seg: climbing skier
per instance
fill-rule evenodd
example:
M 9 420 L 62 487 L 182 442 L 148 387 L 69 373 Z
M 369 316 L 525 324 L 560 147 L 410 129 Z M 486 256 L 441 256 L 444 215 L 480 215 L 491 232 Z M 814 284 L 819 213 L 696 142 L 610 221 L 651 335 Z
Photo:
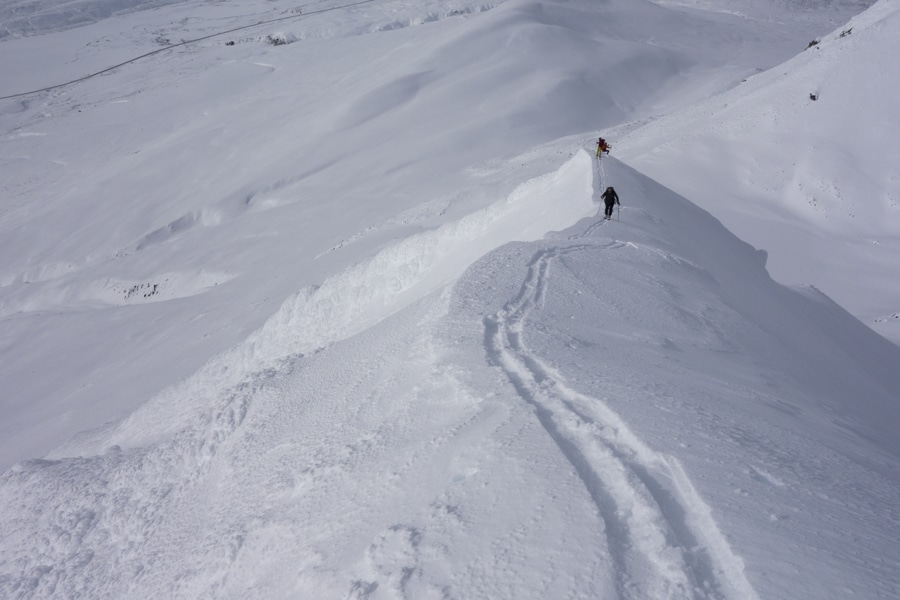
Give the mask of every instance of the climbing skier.
M 620 205 L 619 198 L 616 192 L 612 186 L 610 186 L 602 193 L 601 197 L 604 201 L 605 205 L 605 219 L 611 219 L 614 205 Z
M 606 141 L 603 137 L 599 137 L 597 145 L 597 149 L 596 154 L 597 158 L 600 159 L 603 152 L 604 153 L 609 154 L 611 147 Z

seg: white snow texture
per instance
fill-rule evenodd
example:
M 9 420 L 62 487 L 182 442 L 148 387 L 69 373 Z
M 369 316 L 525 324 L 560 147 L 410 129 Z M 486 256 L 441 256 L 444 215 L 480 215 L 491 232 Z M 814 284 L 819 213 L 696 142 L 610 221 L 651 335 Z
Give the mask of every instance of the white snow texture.
M 0 598 L 55 598 L 799 600 L 900 599 L 900 179 L 896 101 L 900 85 L 900 4 L 894 0 L 396 0 L 210 3 L 199 0 L 0 0 Z M 611 185 L 622 201 L 607 220 L 600 195 Z M 594 155 L 599 134 L 614 146 L 600 161 Z

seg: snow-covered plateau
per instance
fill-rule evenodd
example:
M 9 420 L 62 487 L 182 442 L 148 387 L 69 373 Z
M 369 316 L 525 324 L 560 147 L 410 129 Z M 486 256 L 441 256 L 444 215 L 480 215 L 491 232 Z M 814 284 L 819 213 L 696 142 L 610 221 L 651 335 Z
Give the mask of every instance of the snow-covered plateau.
M 900 156 L 896 105 L 900 84 L 900 2 L 894 0 L 277 0 L 0 0 L 0 598 L 152 598 L 752 600 L 896 600 L 900 595 Z M 600 195 L 611 185 L 622 202 L 606 220 Z M 611 154 L 595 158 L 600 134 L 612 144 Z

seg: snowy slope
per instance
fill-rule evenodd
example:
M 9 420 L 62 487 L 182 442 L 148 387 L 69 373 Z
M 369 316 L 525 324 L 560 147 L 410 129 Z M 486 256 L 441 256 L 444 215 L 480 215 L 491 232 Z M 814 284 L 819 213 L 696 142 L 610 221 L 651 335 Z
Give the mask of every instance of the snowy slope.
M 624 137 L 616 147 L 620 157 L 712 211 L 742 238 L 769 251 L 772 276 L 787 283 L 814 284 L 883 335 L 900 342 L 900 279 L 896 259 L 900 250 L 900 154 L 896 142 L 898 123 L 896 105 L 900 67 L 894 59 L 900 52 L 900 6 L 884 0 L 828 35 L 816 36 L 820 42 L 779 67 L 754 76 L 735 89 L 676 114 L 667 115 Z
M 846 22 L 857 2 L 508 2 L 371 2 L 345 8 L 331 1 L 303 6 L 306 16 L 162 52 L 72 87 L 0 101 L 0 154 L 5 176 L 0 214 L 0 390 L 0 597 L 441 598 L 895 598 L 900 588 L 898 496 L 900 352 L 814 288 L 787 289 L 768 278 L 765 254 L 732 236 L 715 218 L 617 159 L 590 160 L 595 127 L 633 126 L 737 85 L 744 77 L 793 55 L 797 43 Z M 217 4 L 184 2 L 33 37 L 21 24 L 0 44 L 1 96 L 72 78 L 171 43 L 293 13 L 288 3 Z M 654 145 L 647 127 L 613 150 L 637 164 Z M 612 183 L 624 201 L 618 221 L 598 219 L 596 199 Z M 861 17 L 875 23 L 885 14 L 883 2 Z M 81 49 L 67 62 L 54 59 L 74 45 Z
M 4 192 L 0 230 L 3 361 L 0 389 L 16 391 L 0 398 L 5 419 L 0 425 L 0 465 L 43 454 L 75 433 L 118 419 L 254 331 L 292 294 L 366 258 L 390 241 L 504 200 L 522 182 L 556 168 L 566 156 L 509 162 L 510 158 L 563 135 L 586 132 L 727 88 L 758 67 L 784 60 L 802 29 L 817 28 L 803 19 L 761 29 L 756 22 L 713 12 L 674 10 L 645 1 L 607 3 L 371 3 L 343 8 L 331 1 L 303 6 L 304 17 L 287 3 L 229 5 L 188 2 L 108 19 L 55 34 L 4 40 L 0 59 L 2 97 L 80 77 L 181 40 L 195 39 L 266 20 L 292 18 L 163 52 L 76 85 L 2 101 Z M 300 41 L 276 47 L 265 41 L 271 37 Z M 820 11 L 816 18 L 829 22 L 839 13 Z
M 340 303 L 312 297 L 168 393 L 154 399 L 102 439 L 102 448 L 81 448 L 76 457 L 24 462 L 2 476 L 5 596 L 180 597 L 427 598 L 431 597 L 812 598 L 890 598 L 898 587 L 897 442 L 886 429 L 900 417 L 895 400 L 900 352 L 824 297 L 789 291 L 767 278 L 763 255 L 729 235 L 715 220 L 632 170 L 610 162 L 605 174 L 628 200 L 618 222 L 592 216 L 544 241 L 506 245 L 477 262 L 461 279 L 354 336 L 331 340 L 348 312 L 365 312 L 385 288 L 403 288 L 424 244 L 402 243 L 385 251 L 374 279 L 337 277 L 321 287 Z M 558 174 L 523 188 L 521 198 L 540 197 L 545 204 L 591 198 L 591 160 L 579 153 Z M 310 323 L 320 323 L 320 335 L 278 362 L 249 366 L 267 348 L 309 338 Z M 447 228 L 432 237 L 442 246 L 489 221 L 484 214 L 465 228 Z

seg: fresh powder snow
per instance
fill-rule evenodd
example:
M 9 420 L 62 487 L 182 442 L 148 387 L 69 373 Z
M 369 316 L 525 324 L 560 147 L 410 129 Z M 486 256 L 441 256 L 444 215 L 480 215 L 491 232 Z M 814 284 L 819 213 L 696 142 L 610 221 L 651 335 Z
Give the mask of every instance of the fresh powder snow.
M 894 0 L 497 0 L 399 0 L 212 3 L 195 0 L 1 0 L 0 16 L 0 598 L 618 599 L 896 599 L 900 594 L 900 292 L 896 263 L 900 242 L 895 110 L 900 7 Z M 622 201 L 606 221 L 600 194 L 612 185 Z M 614 146 L 599 162 L 594 154 L 599 134 Z

